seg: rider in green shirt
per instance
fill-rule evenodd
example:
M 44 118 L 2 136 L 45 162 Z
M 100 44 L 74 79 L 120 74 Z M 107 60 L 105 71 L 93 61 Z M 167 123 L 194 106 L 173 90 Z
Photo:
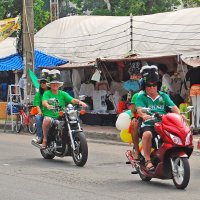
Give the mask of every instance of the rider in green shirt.
M 49 90 L 45 92 L 42 99 L 44 101 L 49 101 L 47 100 L 51 98 L 55 98 L 57 99 L 60 106 L 62 106 L 62 108 L 64 108 L 67 102 L 67 104 L 72 103 L 72 101 L 74 98 L 72 97 L 67 93 L 63 91 L 59 90 L 57 94 L 55 94 L 51 91 L 53 90 Z M 43 112 L 44 116 L 46 116 L 54 118 L 54 119 L 59 117 L 59 112 L 55 112 L 54 110 L 50 110 L 46 108 L 48 107 L 44 107 L 44 111 Z
M 144 107 L 149 108 L 151 109 L 151 113 L 148 115 L 151 115 L 155 113 L 165 114 L 166 112 L 166 106 L 168 106 L 170 108 L 174 107 L 175 105 L 174 103 L 166 93 L 159 91 L 158 92 L 158 96 L 154 99 L 153 99 L 148 95 L 147 95 L 146 91 L 141 91 L 140 94 L 137 99 L 136 105 L 137 109 L 139 107 Z M 142 127 L 145 126 L 153 126 L 153 122 L 152 121 L 150 122 L 144 122 L 142 123 Z
M 43 107 L 44 105 L 44 109 L 43 113 L 45 117 L 43 121 L 43 127 L 42 125 L 43 131 L 43 136 L 42 149 L 46 149 L 47 143 L 47 136 L 49 128 L 53 120 L 57 118 L 59 116 L 57 112 L 53 111 L 54 106 L 49 104 L 48 101 L 51 98 L 55 98 L 57 99 L 60 106 L 65 107 L 65 104 L 70 104 L 68 103 L 74 104 L 78 104 L 84 107 L 87 107 L 87 104 L 79 100 L 72 97 L 67 93 L 63 91 L 59 90 L 59 86 L 60 88 L 63 84 L 64 83 L 60 81 L 60 71 L 58 70 L 51 70 L 49 73 L 49 78 L 48 76 L 49 81 L 47 85 L 48 86 L 50 87 L 50 90 L 46 91 L 43 95 L 42 102 Z
M 151 161 L 150 156 L 152 145 L 152 140 L 156 135 L 156 133 L 154 129 L 153 124 L 149 123 L 145 123 L 145 120 L 152 119 L 152 116 L 148 113 L 143 113 L 141 108 L 145 107 L 150 108 L 152 113 L 159 112 L 157 113 L 163 114 L 167 111 L 165 111 L 166 106 L 169 106 L 172 112 L 180 114 L 180 112 L 176 105 L 174 104 L 168 95 L 161 92 L 159 92 L 157 87 L 159 79 L 158 70 L 156 66 L 144 66 L 141 70 L 143 81 L 144 79 L 144 92 L 141 92 L 138 96 L 136 100 L 136 106 L 138 113 L 139 117 L 143 118 L 143 122 L 140 131 L 140 136 L 142 139 L 142 145 L 144 153 L 146 169 L 150 171 L 154 171 L 155 169 Z

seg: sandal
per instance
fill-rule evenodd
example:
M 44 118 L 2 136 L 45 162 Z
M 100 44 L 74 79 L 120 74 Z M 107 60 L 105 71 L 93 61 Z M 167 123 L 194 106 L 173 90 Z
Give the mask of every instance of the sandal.
M 146 170 L 151 172 L 155 171 L 155 169 L 151 161 L 152 160 L 146 160 L 145 163 Z M 149 165 L 149 166 L 148 167 L 148 165 Z
M 135 155 L 133 156 L 135 161 L 140 161 L 140 156 L 139 155 Z
M 140 159 L 140 154 L 136 154 L 134 150 L 132 151 L 132 155 L 135 161 L 139 161 Z
M 47 148 L 47 141 L 44 141 L 44 139 L 41 146 L 41 150 L 42 148 L 43 150 Z

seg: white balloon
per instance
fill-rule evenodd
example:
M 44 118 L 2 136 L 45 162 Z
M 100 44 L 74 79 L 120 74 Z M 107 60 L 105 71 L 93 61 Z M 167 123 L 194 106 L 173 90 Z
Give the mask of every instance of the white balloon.
M 125 112 L 124 112 L 120 114 L 119 115 L 116 121 L 116 125 L 115 123 L 117 129 L 121 131 L 121 130 L 128 129 L 130 124 L 131 120 L 130 116 Z

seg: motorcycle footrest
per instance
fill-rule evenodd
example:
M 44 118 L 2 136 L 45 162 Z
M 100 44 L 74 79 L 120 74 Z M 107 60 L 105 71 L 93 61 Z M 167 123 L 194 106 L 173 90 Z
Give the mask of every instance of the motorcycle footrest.
M 138 172 L 136 171 L 132 171 L 131 174 L 138 174 Z

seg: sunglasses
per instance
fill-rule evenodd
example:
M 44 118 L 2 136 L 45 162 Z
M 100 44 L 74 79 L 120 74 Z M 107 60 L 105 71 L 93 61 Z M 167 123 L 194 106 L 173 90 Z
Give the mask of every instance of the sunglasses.
M 154 83 L 150 84 L 146 84 L 147 87 L 156 87 L 157 85 L 157 83 Z
M 46 84 L 46 81 L 40 81 L 40 84 Z

